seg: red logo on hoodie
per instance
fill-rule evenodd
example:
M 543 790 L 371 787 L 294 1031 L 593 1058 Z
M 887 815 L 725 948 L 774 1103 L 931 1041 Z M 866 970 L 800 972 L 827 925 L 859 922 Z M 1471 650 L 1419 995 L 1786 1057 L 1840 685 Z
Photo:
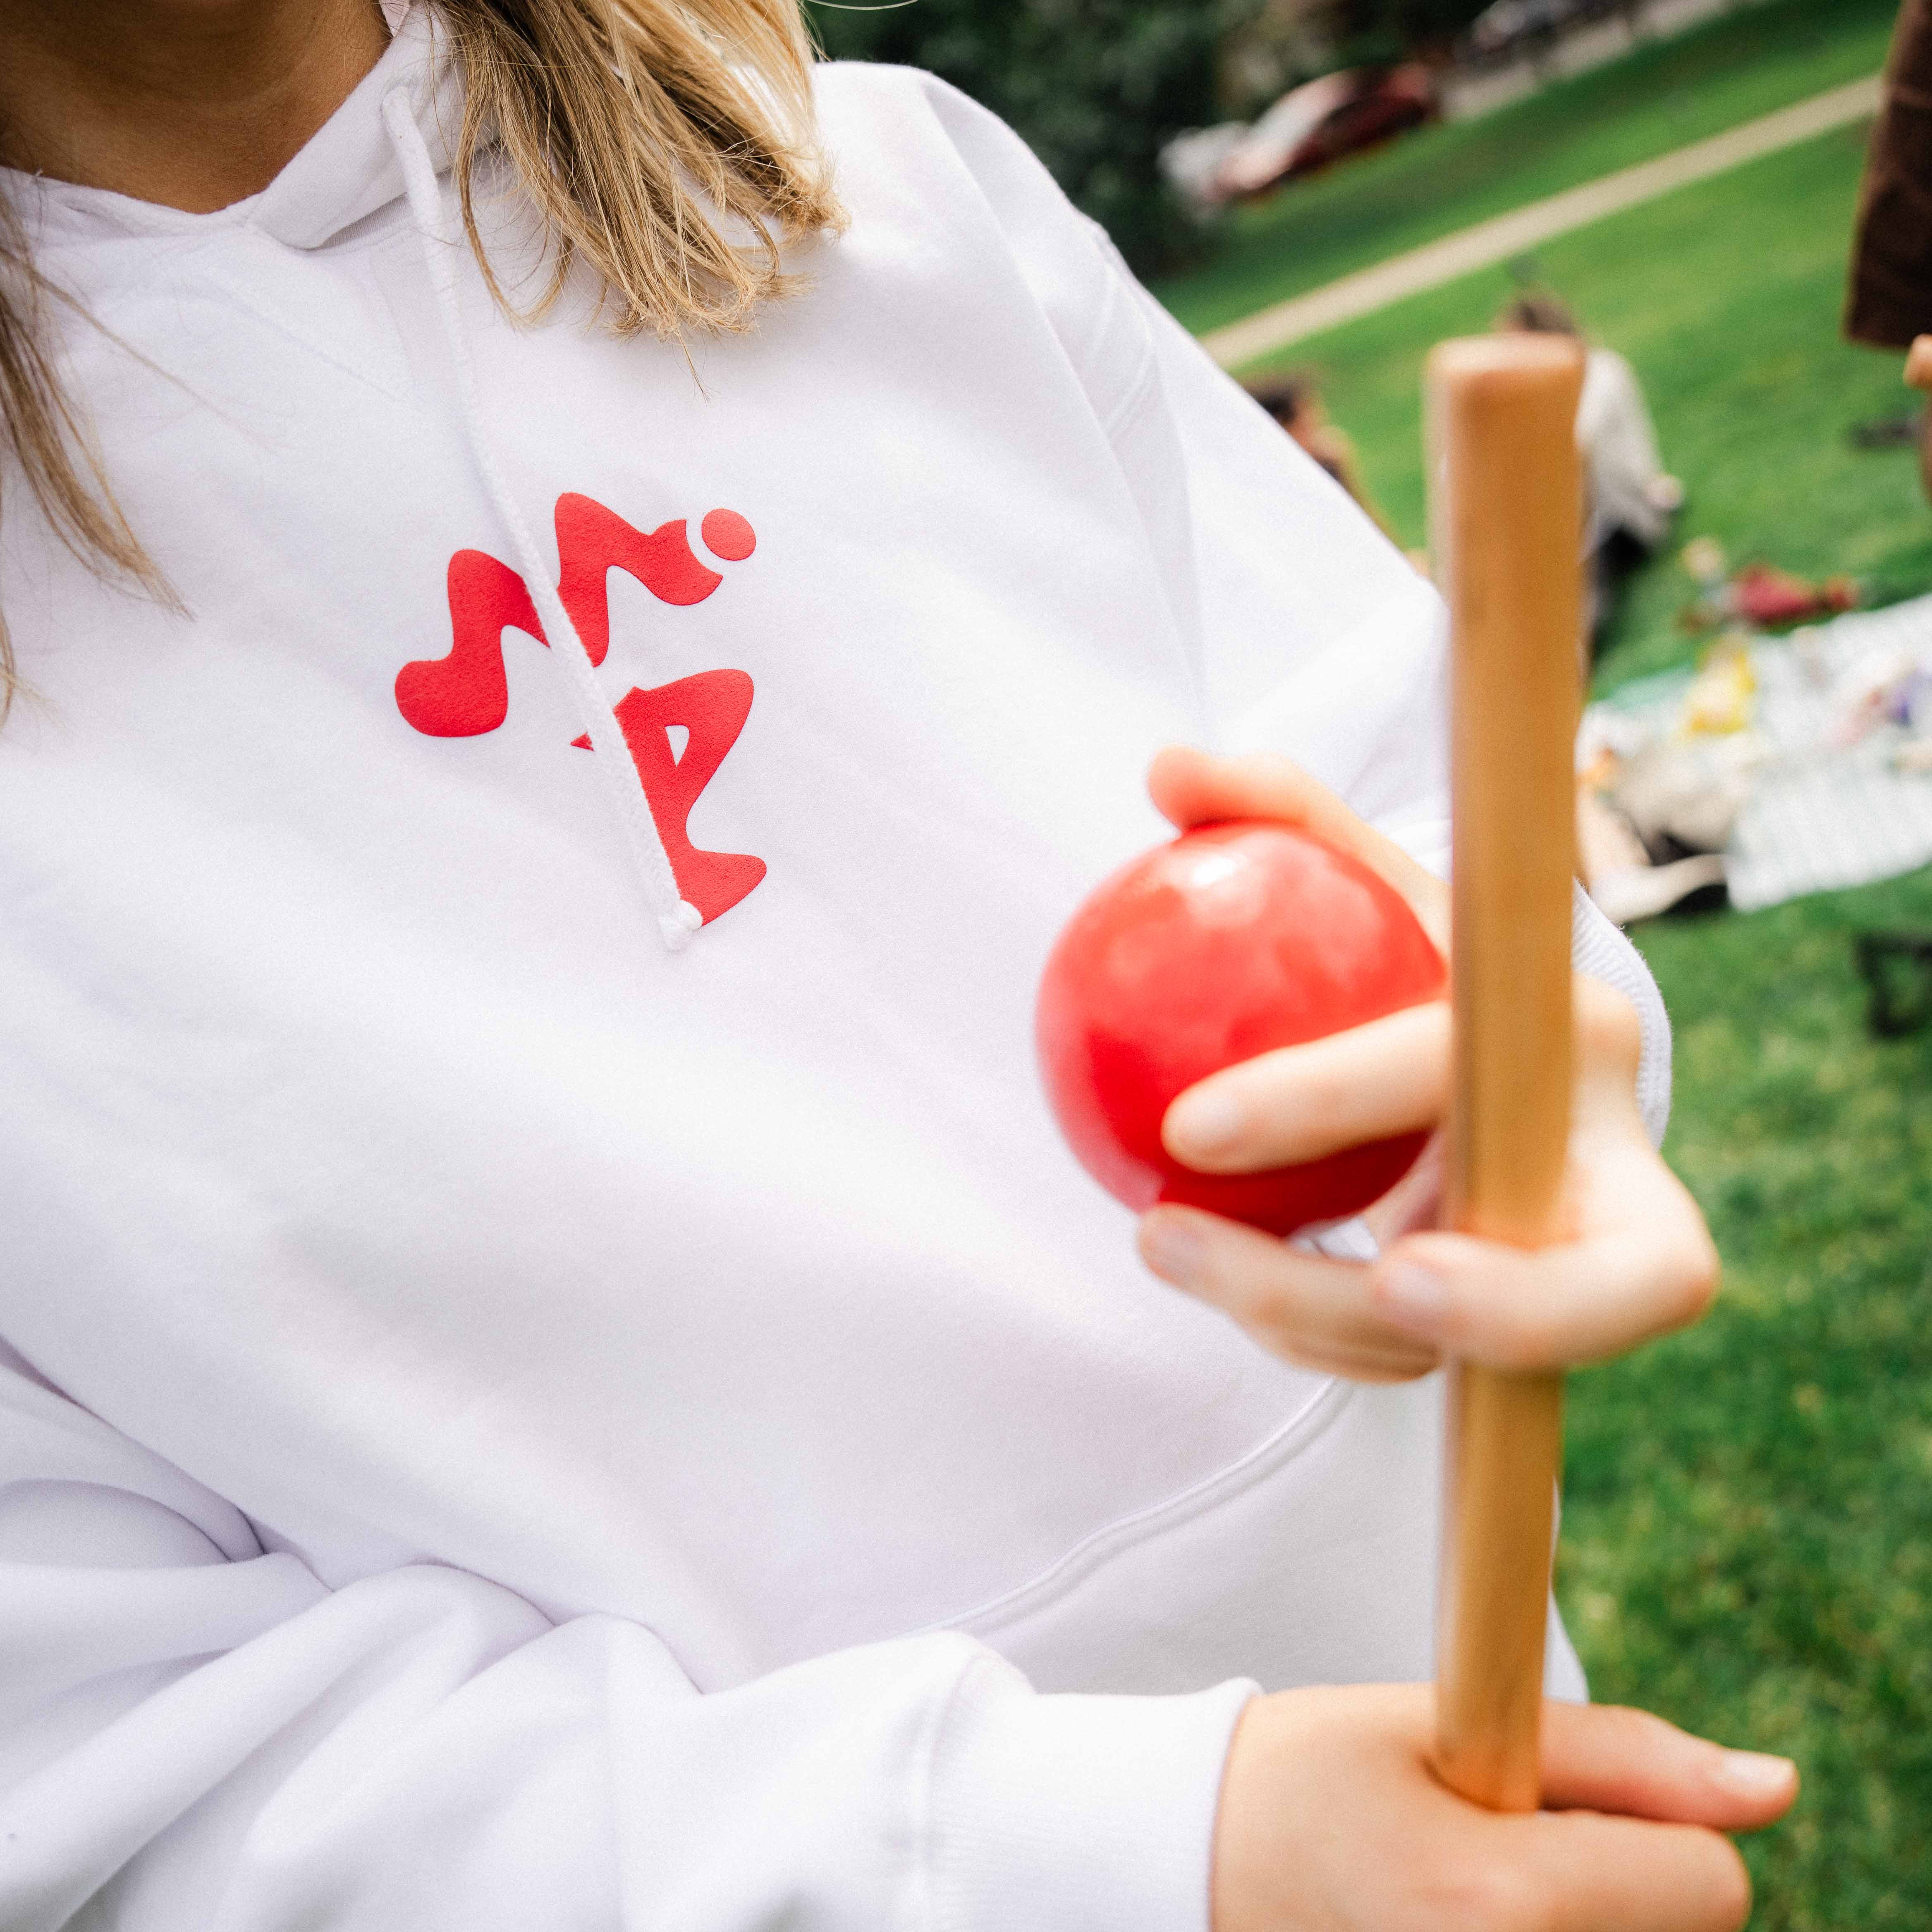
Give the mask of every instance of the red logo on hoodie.
M 706 851 L 692 844 L 686 827 L 691 809 L 739 736 L 752 704 L 753 680 L 742 670 L 719 669 L 649 690 L 634 687 L 614 706 L 680 892 L 708 922 L 743 898 L 764 876 L 766 865 L 754 856 Z M 471 736 L 498 729 L 507 717 L 508 693 L 502 633 L 513 628 L 548 644 L 525 580 L 492 556 L 467 549 L 452 556 L 446 579 L 452 644 L 448 656 L 407 663 L 395 680 L 396 701 L 404 719 L 418 731 L 434 736 Z M 554 517 L 561 569 L 557 592 L 594 665 L 603 663 L 609 644 L 608 572 L 622 568 L 665 604 L 691 606 L 707 598 L 724 580 L 694 555 L 682 518 L 644 532 L 590 497 L 568 493 L 558 499 Z M 726 563 L 748 558 L 757 542 L 751 524 L 734 511 L 716 508 L 703 518 L 700 532 L 707 550 Z M 682 752 L 674 750 L 669 730 L 679 727 L 688 734 Z M 588 749 L 587 736 L 572 741 Z

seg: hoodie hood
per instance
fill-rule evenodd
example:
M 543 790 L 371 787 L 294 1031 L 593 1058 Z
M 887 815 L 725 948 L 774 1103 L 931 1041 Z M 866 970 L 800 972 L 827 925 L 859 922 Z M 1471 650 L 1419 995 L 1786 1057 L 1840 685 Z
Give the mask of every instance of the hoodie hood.
M 322 246 L 405 195 L 405 178 L 385 104 L 404 106 L 440 176 L 449 167 L 463 112 L 463 85 L 428 8 L 418 4 L 393 10 L 392 44 L 337 111 L 256 200 L 250 217 L 267 233 L 289 247 L 307 250 Z

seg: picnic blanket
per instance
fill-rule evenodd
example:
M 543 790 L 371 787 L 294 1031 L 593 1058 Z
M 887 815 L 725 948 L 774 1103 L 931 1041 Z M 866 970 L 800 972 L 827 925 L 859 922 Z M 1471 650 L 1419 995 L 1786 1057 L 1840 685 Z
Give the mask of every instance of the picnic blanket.
M 1754 910 L 1808 893 L 1869 883 L 1932 862 L 1932 772 L 1909 769 L 1920 750 L 1932 761 L 1932 742 L 1916 719 L 1888 718 L 1874 700 L 1870 723 L 1856 716 L 1862 692 L 1890 678 L 1895 688 L 1910 663 L 1932 681 L 1932 596 L 1871 612 L 1850 614 L 1780 639 L 1756 639 L 1748 647 L 1756 686 L 1749 724 L 1740 733 L 1700 741 L 1748 785 L 1724 854 L 1730 902 L 1739 910 Z M 1580 745 L 1610 745 L 1624 755 L 1682 734 L 1686 698 L 1696 674 L 1684 670 L 1640 680 L 1588 708 Z

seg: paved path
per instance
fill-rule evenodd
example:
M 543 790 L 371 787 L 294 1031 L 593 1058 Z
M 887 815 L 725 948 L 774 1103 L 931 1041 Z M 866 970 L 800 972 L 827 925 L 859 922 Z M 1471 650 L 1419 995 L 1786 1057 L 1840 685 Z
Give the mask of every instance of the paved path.
M 1514 257 L 1556 236 L 1874 113 L 1880 101 L 1881 78 L 1876 74 L 1837 88 L 1671 153 L 1496 217 L 1206 334 L 1204 345 L 1223 367 L 1234 368 L 1396 302 Z

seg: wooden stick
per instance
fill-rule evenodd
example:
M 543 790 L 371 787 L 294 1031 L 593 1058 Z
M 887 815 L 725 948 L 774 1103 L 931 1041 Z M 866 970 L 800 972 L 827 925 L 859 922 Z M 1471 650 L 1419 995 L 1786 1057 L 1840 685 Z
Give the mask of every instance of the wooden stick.
M 1448 1138 L 1446 1217 L 1456 1229 L 1528 1248 L 1562 1238 L 1560 1196 L 1571 1106 L 1570 922 L 1574 855 L 1574 752 L 1580 680 L 1582 501 L 1574 427 L 1584 365 L 1580 347 L 1566 337 L 1517 333 L 1444 343 L 1431 354 L 1426 376 L 1432 492 L 1432 549 L 1450 614 L 1453 659 L 1454 1079 Z M 1539 1732 L 1555 1498 L 1561 1457 L 1562 1375 L 1510 1373 L 1451 1364 L 1438 1658 L 1437 1772 L 1458 1792 L 1499 1810 L 1533 1810 L 1540 1802 Z

